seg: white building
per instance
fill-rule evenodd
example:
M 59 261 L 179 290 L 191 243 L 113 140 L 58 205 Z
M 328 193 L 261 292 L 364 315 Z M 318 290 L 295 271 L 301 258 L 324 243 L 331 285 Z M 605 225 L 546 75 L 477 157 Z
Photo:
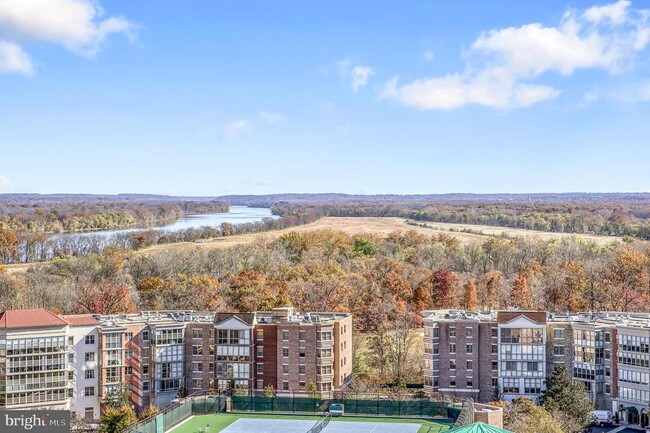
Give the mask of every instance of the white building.
M 98 395 L 98 380 L 99 376 L 98 365 L 99 322 L 89 315 L 61 316 L 69 324 L 68 333 L 68 339 L 72 344 L 72 352 L 69 356 L 70 367 L 74 372 L 74 379 L 72 383 L 72 396 L 70 409 L 73 411 L 73 415 L 89 423 L 97 423 L 100 417 L 100 407 Z

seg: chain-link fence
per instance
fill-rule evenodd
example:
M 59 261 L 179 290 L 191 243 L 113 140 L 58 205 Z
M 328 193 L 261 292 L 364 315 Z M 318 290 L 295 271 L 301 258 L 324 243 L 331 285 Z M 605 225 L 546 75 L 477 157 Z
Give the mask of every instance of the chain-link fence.
M 156 433 L 160 431 L 167 431 L 172 427 L 194 414 L 207 414 L 212 413 L 225 412 L 227 399 L 225 396 L 211 395 L 192 395 L 177 402 L 167 407 L 157 414 L 139 421 L 139 422 L 124 429 L 121 433 Z
M 449 417 L 450 411 L 453 407 L 450 402 L 432 401 L 425 399 L 406 399 L 400 400 L 376 398 L 372 399 L 348 398 L 337 398 L 325 399 L 294 397 L 233 396 L 231 400 L 231 410 L 242 412 L 296 413 L 307 414 L 315 414 L 327 412 L 330 405 L 338 403 L 344 405 L 346 415 L 377 415 L 403 417 L 434 417 L 438 416 Z

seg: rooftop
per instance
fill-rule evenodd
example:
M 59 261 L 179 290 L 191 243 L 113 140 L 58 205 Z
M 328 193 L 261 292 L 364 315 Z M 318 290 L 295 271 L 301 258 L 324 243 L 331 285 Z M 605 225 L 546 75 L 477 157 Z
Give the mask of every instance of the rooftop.
M 607 312 L 609 311 L 600 312 L 552 313 L 539 311 L 535 313 L 546 313 L 548 323 L 564 323 L 577 324 L 600 325 L 610 327 L 628 327 L 644 329 L 650 329 L 650 313 Z M 422 312 L 423 316 L 425 320 L 444 321 L 456 322 L 457 321 L 472 321 L 497 322 L 497 317 L 500 312 L 506 312 L 510 315 L 518 312 L 524 315 L 530 311 L 512 309 L 499 311 L 475 312 L 460 310 L 449 309 L 445 310 L 427 310 Z
M 0 329 L 14 329 L 38 327 L 63 327 L 69 324 L 59 316 L 46 309 L 26 309 L 24 310 L 8 310 L 0 313 Z

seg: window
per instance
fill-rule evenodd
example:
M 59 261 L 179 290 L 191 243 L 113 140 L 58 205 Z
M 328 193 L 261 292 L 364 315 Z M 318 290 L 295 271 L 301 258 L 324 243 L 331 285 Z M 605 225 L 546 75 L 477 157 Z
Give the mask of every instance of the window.
M 262 329 L 257 329 L 257 340 L 259 341 L 263 341 L 264 337 L 264 330 Z
M 256 370 L 257 374 L 263 374 L 264 366 L 263 368 L 263 363 L 257 363 L 256 366 Z
M 85 370 L 84 375 L 86 380 L 87 379 L 93 379 L 95 376 L 95 370 L 93 369 L 87 369 L 89 370 Z
M 133 373 L 133 367 L 131 366 L 126 366 L 125 369 L 125 375 L 132 375 Z
M 492 344 L 491 347 L 491 354 L 498 354 L 498 345 L 496 344 Z
M 86 345 L 94 345 L 95 343 L 95 336 L 93 335 L 86 335 L 85 337 L 85 341 L 84 341 Z
M 323 331 L 325 332 L 321 332 L 317 333 L 317 341 L 332 341 L 333 336 L 331 331 Z
M 289 382 L 287 381 L 283 381 L 283 390 L 288 391 L 290 389 L 289 386 Z
M 451 388 L 455 388 L 456 386 L 456 378 L 454 377 L 450 377 L 450 386 Z
M 256 388 L 259 389 L 263 389 L 264 387 L 263 379 L 258 379 L 257 381 Z
M 610 341 L 611 343 L 611 336 L 610 332 L 605 332 L 604 334 L 604 338 L 605 342 L 609 343 Z
M 307 355 L 306 354 L 305 348 L 300 348 L 299 351 L 299 357 L 303 358 Z
M 468 354 L 472 354 L 473 352 L 473 344 L 467 344 L 466 347 L 466 353 Z
M 473 361 L 471 360 L 467 360 L 466 363 L 466 369 L 469 370 L 473 370 Z
M 133 337 L 133 333 L 132 332 L 129 332 L 125 333 L 125 342 L 127 342 L 132 341 Z
M 564 356 L 565 354 L 565 346 L 553 346 L 553 355 L 556 356 Z
M 257 357 L 263 357 L 263 346 L 256 346 L 256 351 Z
M 284 341 L 288 341 L 289 339 L 289 331 L 287 330 L 283 330 L 282 333 L 282 340 Z
M 126 359 L 131 359 L 133 354 L 133 351 L 129 349 L 125 351 L 125 355 Z
M 149 383 L 148 381 L 144 381 L 142 384 L 142 390 L 144 391 L 148 391 L 149 389 Z
M 440 330 L 439 327 L 435 327 L 434 329 L 433 327 L 433 338 L 439 338 L 440 334 Z
M 454 360 L 450 360 L 450 369 L 455 370 L 456 368 L 456 361 Z
M 90 362 L 95 361 L 95 353 L 93 352 L 89 352 L 85 353 L 85 360 L 86 362 Z
M 498 361 L 492 361 L 491 368 L 492 371 L 498 371 Z
M 553 338 L 556 339 L 564 339 L 564 329 L 554 329 L 553 332 Z
M 197 339 L 202 339 L 203 337 L 203 330 L 199 328 L 194 328 L 192 331 L 192 338 Z
M 141 334 L 143 342 L 144 341 L 149 341 L 149 331 L 147 330 L 143 330 Z
M 299 374 L 305 374 L 305 365 L 299 365 Z
M 306 386 L 306 382 L 304 381 L 300 381 L 299 384 L 300 387 L 304 388 Z
M 455 337 L 456 335 L 456 330 L 455 326 L 450 326 L 448 330 L 448 333 L 449 337 Z
M 201 362 L 193 362 L 192 365 L 192 371 L 196 373 L 202 372 L 203 370 L 203 363 Z
M 505 393 L 512 393 L 519 394 L 519 379 L 513 378 L 504 378 L 503 381 L 502 392 Z
M 74 355 L 75 354 L 72 353 L 68 354 L 68 363 L 74 363 Z
M 93 387 L 85 387 L 84 390 L 84 396 L 94 396 L 95 394 L 95 388 Z
M 289 348 L 282 348 L 282 356 L 285 357 L 289 357 Z
M 192 385 L 194 389 L 199 389 L 203 388 L 203 379 L 193 379 L 192 381 Z
M 283 364 L 282 366 L 282 370 L 283 374 L 288 374 L 289 372 L 289 364 Z
M 215 372 L 214 371 L 214 364 L 215 363 L 211 362 L 207 365 L 209 366 L 209 370 L 207 370 L 211 373 Z
M 143 358 L 148 358 L 150 353 L 149 347 L 143 347 L 141 350 L 141 354 Z
M 209 345 L 209 355 L 212 356 L 215 354 L 215 346 L 213 345 Z
M 192 351 L 193 355 L 202 355 L 203 353 L 203 345 L 193 345 L 192 347 Z
M 610 384 L 606 384 L 605 387 L 605 394 L 611 394 L 611 386 Z
M 434 377 L 433 380 L 433 385 L 431 386 L 438 387 L 439 385 L 439 377 Z
M 450 343 L 449 346 L 449 353 L 456 353 L 456 344 L 454 343 Z
M 305 341 L 305 336 L 306 334 L 304 330 L 300 330 L 299 333 L 299 340 L 301 341 Z
M 491 379 L 491 385 L 494 389 L 495 388 L 498 386 L 498 377 L 497 379 L 496 377 Z
M 470 327 L 466 327 L 466 337 L 471 338 L 473 335 L 473 328 Z
M 537 394 L 541 393 L 542 381 L 542 379 L 524 379 L 524 392 L 527 394 Z
M 466 380 L 466 387 L 468 388 L 472 388 L 473 386 L 473 379 L 472 377 L 468 377 Z
M 496 327 L 492 327 L 491 330 L 491 337 L 493 338 L 497 338 L 498 336 L 498 328 Z
M 147 364 L 143 364 L 141 370 L 143 375 L 149 374 L 149 365 Z
M 68 345 L 74 345 L 74 338 L 73 336 L 69 336 L 68 339 Z

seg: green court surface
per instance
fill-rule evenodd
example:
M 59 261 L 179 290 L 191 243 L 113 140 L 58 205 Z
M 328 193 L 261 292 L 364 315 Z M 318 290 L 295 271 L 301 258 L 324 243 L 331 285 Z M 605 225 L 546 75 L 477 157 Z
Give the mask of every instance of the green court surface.
M 318 421 L 324 418 L 319 416 L 264 414 L 212 414 L 193 416 L 165 433 L 216 433 L 220 432 L 231 433 L 305 433 Z M 322 433 L 355 432 L 390 433 L 436 433 L 443 432 L 449 429 L 454 422 L 450 420 L 438 419 L 432 420 L 428 419 L 342 416 L 334 418 Z

